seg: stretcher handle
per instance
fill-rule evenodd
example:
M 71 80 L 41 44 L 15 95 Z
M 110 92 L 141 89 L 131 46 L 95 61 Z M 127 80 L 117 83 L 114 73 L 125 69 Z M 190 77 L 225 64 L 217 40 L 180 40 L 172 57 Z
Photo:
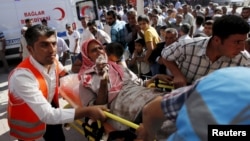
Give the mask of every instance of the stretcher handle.
M 174 88 L 174 86 L 167 85 L 163 84 L 158 84 L 158 87 L 162 88 L 171 89 L 173 90 Z M 156 88 L 155 83 L 151 83 L 146 87 L 151 88 L 155 88 L 155 86 Z
M 140 126 L 132 122 L 117 116 L 108 112 L 104 111 L 104 113 L 107 117 L 117 121 L 125 125 L 134 129 L 138 129 L 139 127 Z

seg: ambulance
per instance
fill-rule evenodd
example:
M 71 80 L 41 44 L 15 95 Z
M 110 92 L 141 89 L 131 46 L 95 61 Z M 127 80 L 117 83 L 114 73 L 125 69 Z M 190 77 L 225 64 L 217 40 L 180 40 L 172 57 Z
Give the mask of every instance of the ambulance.
M 87 15 L 92 20 L 98 20 L 97 11 L 97 2 L 94 0 L 1 0 L 0 9 L 0 32 L 3 32 L 6 40 L 6 59 L 17 58 L 19 57 L 20 40 L 21 34 L 21 29 L 25 24 L 25 19 L 33 19 L 33 24 L 41 24 L 41 20 L 46 19 L 49 26 L 57 30 L 57 35 L 67 40 L 66 31 L 65 25 L 68 23 L 72 24 L 73 28 L 77 30 L 81 33 L 83 32 L 83 28 L 80 21 L 80 18 Z

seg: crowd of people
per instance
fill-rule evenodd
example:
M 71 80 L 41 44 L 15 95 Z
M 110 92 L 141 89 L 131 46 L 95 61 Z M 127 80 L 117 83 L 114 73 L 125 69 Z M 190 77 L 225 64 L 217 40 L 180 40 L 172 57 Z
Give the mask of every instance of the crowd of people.
M 206 103 L 201 103 L 199 98 L 204 97 L 204 101 L 208 100 L 210 105 L 216 105 L 221 101 L 217 99 L 210 101 L 211 97 L 221 94 L 218 98 L 226 98 L 228 93 L 240 98 L 240 94 L 250 92 L 247 86 L 239 84 L 250 82 L 242 75 L 235 77 L 234 73 L 244 72 L 249 74 L 250 58 L 250 41 L 248 37 L 250 29 L 250 7 L 243 7 L 241 13 L 236 13 L 237 5 L 233 5 L 232 10 L 227 12 L 227 7 L 210 2 L 208 6 L 204 7 L 197 5 L 193 8 L 188 4 L 177 0 L 175 4 L 171 3 L 167 5 L 156 5 L 152 7 L 144 7 L 144 15 L 138 15 L 135 7 L 111 6 L 107 8 L 103 6 L 99 7 L 98 15 L 102 22 L 103 26 L 97 26 L 95 21 L 90 21 L 86 14 L 80 19 L 84 30 L 81 34 L 73 28 L 71 23 L 65 25 L 69 41 L 68 45 L 62 38 L 56 36 L 56 29 L 47 26 L 47 21 L 32 26 L 32 21 L 26 19 L 26 26 L 22 28 L 20 55 L 24 60 L 9 74 L 9 93 L 8 120 L 11 135 L 20 140 L 35 140 L 43 136 L 46 141 L 55 140 L 65 140 L 61 124 L 71 122 L 75 119 L 86 117 L 104 120 L 105 116 L 100 110 L 107 110 L 125 119 L 141 124 L 137 131 L 137 138 L 146 141 L 152 141 L 157 137 L 172 140 L 191 140 L 198 138 L 202 140 L 207 137 L 207 132 L 199 132 L 195 130 L 181 126 L 180 123 L 197 126 L 202 125 L 198 128 L 206 129 L 208 124 L 216 124 L 226 123 L 214 119 L 202 120 L 202 124 L 197 125 L 193 122 L 187 123 L 187 119 L 181 119 L 179 115 L 191 117 L 198 122 L 197 115 L 202 114 L 203 110 L 196 107 L 206 107 Z M 79 93 L 83 106 L 75 109 L 63 109 L 58 107 L 58 90 L 60 78 L 71 73 L 78 73 L 79 83 Z M 146 87 L 153 82 L 160 80 L 176 89 L 170 92 L 158 91 L 154 88 Z M 106 120 L 117 130 L 125 130 L 129 128 L 112 120 Z M 71 59 L 72 67 L 70 71 L 63 69 L 67 58 Z M 170 125 L 164 126 L 166 122 L 175 128 L 172 130 L 163 130 Z M 236 123 L 224 115 L 227 124 Z M 227 84 L 231 78 L 243 83 L 233 83 Z M 4 36 L 0 33 L 0 41 L 3 42 Z M 230 84 L 237 88 L 227 89 Z M 219 106 L 226 106 L 231 105 L 227 103 Z M 25 110 L 26 115 L 19 112 Z M 203 115 L 212 114 L 208 111 Z M 192 100 L 198 102 L 193 105 Z M 188 132 L 191 136 L 185 136 Z

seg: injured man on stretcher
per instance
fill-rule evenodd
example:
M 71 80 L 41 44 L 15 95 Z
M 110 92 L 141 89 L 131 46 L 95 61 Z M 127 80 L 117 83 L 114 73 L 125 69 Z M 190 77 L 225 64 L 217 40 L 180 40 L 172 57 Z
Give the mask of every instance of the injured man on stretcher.
M 164 93 L 157 91 L 153 88 L 147 88 L 147 84 L 148 85 L 153 82 L 156 78 L 166 82 L 171 82 L 172 78 L 166 75 L 160 74 L 153 76 L 151 79 L 144 81 L 136 76 L 135 74 L 122 64 L 117 63 L 122 57 L 123 51 L 123 47 L 118 43 L 110 43 L 104 48 L 101 43 L 94 39 L 92 39 L 83 43 L 81 50 L 82 58 L 82 66 L 78 74 L 78 77 L 80 81 L 79 88 L 79 95 L 81 99 L 81 103 L 85 106 L 92 105 L 107 105 L 110 110 L 110 112 L 120 117 L 130 121 L 134 122 L 135 120 L 141 112 L 145 104 L 146 104 L 158 96 L 164 95 Z M 116 121 L 108 120 L 107 122 L 111 124 L 115 129 L 120 130 L 125 130 L 130 128 Z

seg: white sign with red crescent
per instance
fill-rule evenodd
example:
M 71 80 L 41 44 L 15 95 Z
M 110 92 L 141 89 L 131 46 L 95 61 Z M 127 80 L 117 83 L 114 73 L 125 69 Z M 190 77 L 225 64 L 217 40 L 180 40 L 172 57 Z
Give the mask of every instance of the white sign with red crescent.
M 59 18 L 56 19 L 60 21 L 63 19 L 64 19 L 65 15 L 65 13 L 64 9 L 60 8 L 61 7 L 57 7 L 52 10 L 54 10 L 59 11 L 61 14 Z

